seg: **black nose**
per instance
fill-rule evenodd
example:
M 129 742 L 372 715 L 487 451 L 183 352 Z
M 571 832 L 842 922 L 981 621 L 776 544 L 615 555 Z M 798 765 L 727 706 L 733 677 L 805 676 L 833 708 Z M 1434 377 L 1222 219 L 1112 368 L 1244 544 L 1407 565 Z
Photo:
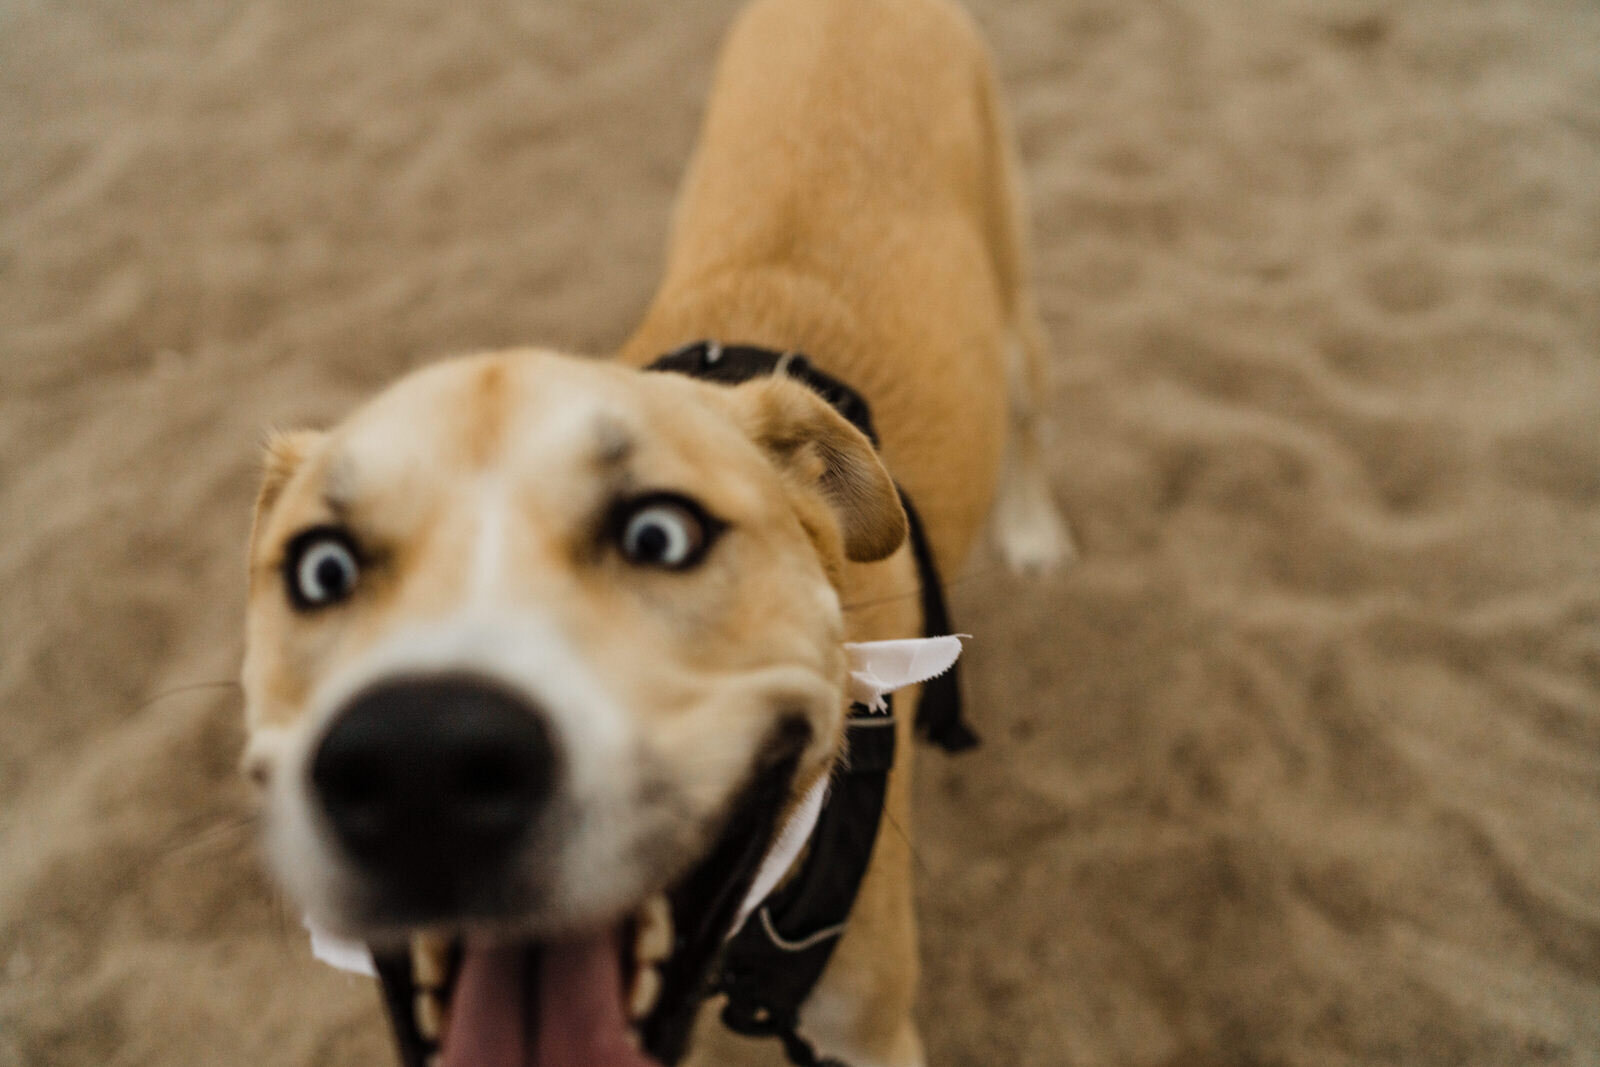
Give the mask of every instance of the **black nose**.
M 450 675 L 397 679 L 364 691 L 342 710 L 317 751 L 311 769 L 312 783 L 337 837 L 351 857 L 375 872 L 404 879 L 459 881 L 504 866 L 548 798 L 554 769 L 552 747 L 538 710 L 515 694 L 475 677 Z

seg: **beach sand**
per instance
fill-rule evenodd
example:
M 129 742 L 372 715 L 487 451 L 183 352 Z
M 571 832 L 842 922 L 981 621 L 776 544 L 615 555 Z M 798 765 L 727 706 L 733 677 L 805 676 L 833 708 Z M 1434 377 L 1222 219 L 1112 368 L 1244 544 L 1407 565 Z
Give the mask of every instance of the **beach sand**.
M 975 6 L 1013 104 L 1034 211 L 1039 296 L 1051 337 L 1052 486 L 1080 536 L 1081 562 L 1041 582 L 1009 578 L 986 549 L 951 579 L 957 624 L 971 634 L 967 684 L 984 747 L 959 759 L 921 752 L 917 825 L 929 1059 L 934 1065 L 1600 1064 L 1600 10 L 1589 0 L 1162 0 L 995 0 Z M 313 963 L 295 917 L 263 879 L 237 761 L 242 558 L 260 439 L 267 425 L 325 424 L 403 370 L 443 354 L 526 342 L 607 352 L 637 320 L 660 266 L 669 207 L 732 3 L 591 3 L 25 0 L 0 6 L 0 1065 L 380 1065 L 389 1055 L 372 985 Z

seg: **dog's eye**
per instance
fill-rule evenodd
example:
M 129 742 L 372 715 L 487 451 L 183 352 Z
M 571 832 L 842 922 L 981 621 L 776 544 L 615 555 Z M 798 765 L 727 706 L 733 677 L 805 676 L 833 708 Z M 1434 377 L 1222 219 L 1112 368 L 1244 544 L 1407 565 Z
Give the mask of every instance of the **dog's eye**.
M 291 543 L 285 559 L 285 577 L 291 600 L 299 608 L 306 610 L 324 607 L 345 599 L 355 588 L 360 572 L 360 565 L 348 535 L 339 530 L 325 527 L 307 531 L 296 537 Z
M 688 502 L 672 499 L 657 498 L 637 503 L 625 516 L 620 528 L 619 546 L 624 557 L 635 564 L 672 569 L 684 569 L 698 563 L 709 544 L 711 533 L 706 519 Z

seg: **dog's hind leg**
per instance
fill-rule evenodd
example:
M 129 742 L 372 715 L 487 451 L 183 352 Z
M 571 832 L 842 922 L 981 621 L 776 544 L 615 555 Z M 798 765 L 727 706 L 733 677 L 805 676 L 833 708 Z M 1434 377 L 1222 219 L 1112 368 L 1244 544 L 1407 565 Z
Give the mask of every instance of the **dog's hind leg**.
M 980 86 L 988 138 L 987 237 L 1009 324 L 1006 359 L 1009 414 L 1004 458 L 992 520 L 993 530 L 1001 555 L 1013 571 L 1038 573 L 1070 560 L 1075 554 L 1072 536 L 1051 495 L 1044 461 L 1040 405 L 1045 393 L 1045 344 L 1043 327 L 1033 300 L 1026 228 L 1026 212 L 1012 136 L 990 72 L 986 69 Z
M 1069 528 L 1053 500 L 1044 464 L 1040 421 L 1034 399 L 1039 393 L 1035 374 L 1030 374 L 1025 342 L 1013 337 L 1007 351 L 1009 410 L 1005 452 L 992 521 L 995 538 L 1005 563 L 1015 572 L 1043 572 L 1074 557 L 1075 549 Z

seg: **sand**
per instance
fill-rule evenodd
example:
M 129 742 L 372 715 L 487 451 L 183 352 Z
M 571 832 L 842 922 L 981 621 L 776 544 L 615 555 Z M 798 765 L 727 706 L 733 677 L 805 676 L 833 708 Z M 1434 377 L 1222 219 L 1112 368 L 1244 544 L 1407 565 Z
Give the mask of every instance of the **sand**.
M 927 1035 L 933 1064 L 1600 1064 L 1600 159 L 1600 12 L 1590 0 L 1033 0 L 977 6 L 1014 107 L 1035 209 L 1040 302 L 1051 333 L 1052 485 L 1080 535 L 1082 562 L 1044 581 L 1015 581 L 983 551 L 952 584 L 958 623 L 970 632 L 969 702 L 988 744 L 958 760 L 926 752 L 918 792 Z M 263 427 L 328 421 L 400 371 L 441 354 L 526 341 L 608 351 L 636 321 L 658 270 L 670 200 L 731 3 L 591 3 L 13 0 L 0 18 L 0 1065 L 380 1065 L 388 1054 L 371 987 L 313 964 L 293 916 L 261 876 L 237 758 L 242 546 Z

